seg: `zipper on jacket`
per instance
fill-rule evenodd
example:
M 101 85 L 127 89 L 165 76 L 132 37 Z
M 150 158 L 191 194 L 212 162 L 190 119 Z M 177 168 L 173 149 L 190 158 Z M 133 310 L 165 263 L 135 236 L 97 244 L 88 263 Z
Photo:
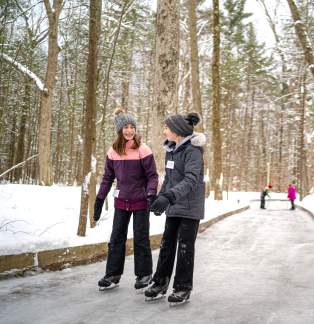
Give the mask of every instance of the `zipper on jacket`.
M 170 177 L 169 178 L 170 185 L 172 188 L 172 179 L 171 178 L 172 174 L 172 170 L 174 170 L 174 166 L 173 169 L 169 168 L 169 173 Z M 173 152 L 170 152 L 170 157 L 171 157 L 170 161 L 174 161 L 173 154 Z

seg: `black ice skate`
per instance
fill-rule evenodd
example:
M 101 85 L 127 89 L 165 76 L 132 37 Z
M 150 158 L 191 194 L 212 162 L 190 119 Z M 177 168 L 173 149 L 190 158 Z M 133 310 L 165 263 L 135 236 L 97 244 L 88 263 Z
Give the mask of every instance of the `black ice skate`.
M 164 279 L 157 281 L 159 282 L 154 282 L 154 284 L 145 291 L 145 300 L 147 301 L 151 301 L 160 299 L 164 297 L 167 291 L 169 283 L 169 279 L 168 278 L 164 278 Z
M 148 276 L 137 276 L 134 288 L 135 287 L 137 293 L 144 293 L 144 292 L 148 287 L 151 282 L 152 276 L 150 275 L 146 275 Z
M 120 280 L 121 275 L 105 275 L 101 280 L 100 279 L 98 283 L 99 289 L 100 291 L 112 289 L 118 287 L 118 284 Z
M 174 290 L 172 294 L 168 296 L 168 301 L 170 305 L 171 306 L 175 306 L 183 304 L 189 301 L 191 291 L 189 290 L 184 290 L 186 291 L 180 290 Z

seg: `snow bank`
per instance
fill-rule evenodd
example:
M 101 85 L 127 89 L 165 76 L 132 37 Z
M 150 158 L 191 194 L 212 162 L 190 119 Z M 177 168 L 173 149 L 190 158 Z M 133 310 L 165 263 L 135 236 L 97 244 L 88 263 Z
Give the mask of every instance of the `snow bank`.
M 49 187 L 30 185 L 0 184 L 0 255 L 18 254 L 25 252 L 30 252 L 96 243 L 109 241 L 112 226 L 113 212 L 113 197 L 109 193 L 109 211 L 103 210 L 102 217 L 95 228 L 87 228 L 86 237 L 80 237 L 76 235 L 79 219 L 80 195 L 81 188 L 56 185 Z M 259 199 L 260 193 L 254 192 L 230 192 L 224 194 L 224 201 L 214 201 L 212 192 L 205 204 L 205 217 L 204 222 L 229 211 L 240 208 L 248 204 L 251 199 Z M 151 235 L 162 233 L 164 229 L 165 215 L 157 217 L 151 214 Z M 131 221 L 127 238 L 133 237 L 133 228 Z M 272 198 L 285 198 L 285 195 L 272 193 Z
M 312 195 L 309 195 L 305 197 L 304 198 L 301 202 L 300 205 L 310 211 L 314 214 L 314 194 L 310 194 Z

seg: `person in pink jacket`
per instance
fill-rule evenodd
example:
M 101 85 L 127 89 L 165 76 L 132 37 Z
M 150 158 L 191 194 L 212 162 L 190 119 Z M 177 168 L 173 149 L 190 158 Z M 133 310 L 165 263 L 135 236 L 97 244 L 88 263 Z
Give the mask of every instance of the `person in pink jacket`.
M 294 210 L 295 208 L 294 200 L 296 199 L 296 191 L 295 182 L 293 181 L 290 185 L 289 183 L 288 192 L 288 196 L 287 196 L 291 203 L 291 210 Z

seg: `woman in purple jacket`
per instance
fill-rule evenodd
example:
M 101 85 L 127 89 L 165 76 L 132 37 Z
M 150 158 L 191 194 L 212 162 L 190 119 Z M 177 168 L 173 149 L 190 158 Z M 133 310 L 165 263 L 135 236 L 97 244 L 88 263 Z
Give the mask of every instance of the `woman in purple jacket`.
M 136 132 L 136 122 L 133 116 L 125 113 L 122 109 L 116 109 L 115 124 L 118 136 L 112 146 L 107 153 L 104 173 L 94 206 L 94 220 L 98 221 L 100 217 L 104 201 L 110 190 L 113 182 L 116 178 L 117 183 L 114 193 L 114 204 L 115 210 L 114 215 L 112 232 L 108 246 L 108 255 L 105 276 L 98 283 L 100 290 L 110 289 L 116 287 L 119 282 L 124 269 L 125 255 L 125 246 L 127 238 L 128 227 L 131 215 L 133 214 L 134 252 L 134 269 L 136 278 L 135 289 L 139 291 L 148 286 L 151 280 L 152 268 L 152 260 L 149 236 L 149 214 L 148 210 L 150 205 L 155 198 L 158 182 L 158 177 L 154 158 L 151 150 L 146 144 L 142 144 L 140 138 Z

